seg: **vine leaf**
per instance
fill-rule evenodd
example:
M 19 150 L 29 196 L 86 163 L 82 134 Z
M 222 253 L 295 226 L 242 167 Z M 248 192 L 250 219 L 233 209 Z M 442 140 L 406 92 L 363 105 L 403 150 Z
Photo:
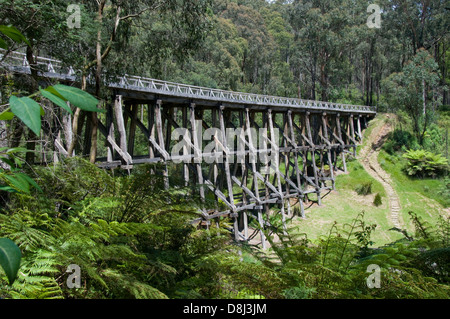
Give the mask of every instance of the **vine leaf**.
M 17 29 L 13 26 L 9 25 L 8 26 L 4 25 L 0 25 L 0 33 L 1 33 L 8 37 L 15 42 L 19 44 L 23 42 L 25 42 L 28 46 L 32 46 L 31 45 L 27 38 Z M 0 47 L 4 48 L 4 46 L 8 47 L 6 43 L 3 39 L 1 42 L 0 40 Z
M 53 86 L 53 89 L 57 91 L 58 93 L 72 104 L 80 109 L 85 111 L 96 112 L 105 112 L 97 107 L 99 101 L 94 97 L 88 93 L 80 89 L 60 84 L 58 84 Z
M 59 106 L 67 111 L 71 114 L 72 114 L 72 112 L 70 108 L 67 104 L 62 98 L 50 92 L 48 88 L 44 90 L 42 89 L 40 89 L 41 94 L 46 98 L 55 104 Z
M 18 246 L 11 240 L 7 238 L 0 238 L 0 265 L 3 269 L 7 277 L 10 284 L 12 284 L 15 280 L 20 266 L 21 256 L 21 252 Z
M 3 111 L 5 112 L 0 113 L 0 120 L 11 120 L 14 116 L 14 114 L 13 113 L 8 111 Z
M 12 95 L 9 100 L 11 110 L 18 118 L 22 120 L 25 125 L 26 125 L 38 136 L 40 135 L 41 125 L 41 106 L 36 102 L 30 98 L 24 97 L 18 98 Z

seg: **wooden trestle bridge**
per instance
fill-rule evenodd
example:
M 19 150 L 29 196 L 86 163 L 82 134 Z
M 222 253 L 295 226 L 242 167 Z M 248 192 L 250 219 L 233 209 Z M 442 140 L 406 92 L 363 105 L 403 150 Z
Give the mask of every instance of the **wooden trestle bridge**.
M 105 168 L 121 167 L 129 169 L 138 164 L 147 163 L 162 163 L 162 172 L 168 188 L 170 173 L 183 177 L 186 184 L 195 184 L 201 199 L 214 197 L 217 203 L 211 210 L 202 212 L 202 217 L 196 221 L 206 224 L 223 216 L 232 217 L 234 224 L 233 231 L 236 240 L 248 240 L 259 233 L 249 230 L 249 218 L 254 218 L 262 229 L 267 225 L 269 213 L 276 211 L 283 221 L 294 213 L 293 204 L 297 205 L 300 215 L 304 217 L 304 205 L 309 196 L 320 204 L 322 193 L 335 188 L 335 175 L 338 170 L 346 171 L 346 156 L 356 156 L 356 147 L 362 139 L 362 131 L 376 114 L 375 107 L 343 104 L 227 91 L 175 83 L 135 76 L 126 75 L 104 85 L 110 88 L 113 97 L 110 103 L 106 104 L 106 116 L 99 120 L 99 130 L 105 141 L 104 145 L 103 158 L 98 158 L 98 165 Z M 42 76 L 64 82 L 77 83 L 77 78 L 72 68 L 63 68 L 58 60 L 36 58 Z M 9 70 L 20 73 L 30 73 L 24 54 L 14 53 L 9 58 Z M 135 148 L 138 133 L 144 137 L 146 145 L 144 155 Z M 260 231 L 260 238 L 264 249 L 265 243 L 264 233 Z M 64 153 L 64 141 L 56 146 Z

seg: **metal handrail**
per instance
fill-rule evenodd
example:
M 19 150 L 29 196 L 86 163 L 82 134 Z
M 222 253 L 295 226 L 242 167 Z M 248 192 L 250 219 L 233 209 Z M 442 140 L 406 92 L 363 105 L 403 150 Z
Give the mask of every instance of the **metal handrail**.
M 230 91 L 184 84 L 132 75 L 126 75 L 119 77 L 114 81 L 109 81 L 108 86 L 112 88 L 126 89 L 160 94 L 219 101 L 225 102 L 295 108 L 310 109 L 329 110 L 345 112 L 376 113 L 376 107 L 309 100 L 268 95 Z M 61 79 L 75 79 L 72 67 L 67 71 L 62 69 L 62 62 L 58 60 L 38 56 L 36 60 L 36 65 L 43 65 L 47 71 L 43 75 L 49 74 L 53 78 L 58 78 L 59 74 Z M 10 63 L 5 65 L 18 72 L 25 72 L 29 73 L 29 66 L 26 62 L 25 53 L 13 51 L 6 58 Z M 4 50 L 0 49 L 0 60 L 2 60 Z M 22 61 L 21 65 L 14 65 L 13 61 Z

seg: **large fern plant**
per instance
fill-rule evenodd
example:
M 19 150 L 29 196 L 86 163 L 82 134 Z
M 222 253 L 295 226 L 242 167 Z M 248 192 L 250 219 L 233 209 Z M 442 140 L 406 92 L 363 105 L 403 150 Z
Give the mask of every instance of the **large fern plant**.
M 131 298 L 168 298 L 162 290 L 170 291 L 168 283 L 176 281 L 182 266 L 180 249 L 186 246 L 187 239 L 195 229 L 188 222 L 196 213 L 196 202 L 187 198 L 187 194 L 181 189 L 168 191 L 161 187 L 160 178 L 148 174 L 144 168 L 131 176 L 113 177 L 84 160 L 77 158 L 72 158 L 56 167 L 37 169 L 35 179 L 42 186 L 43 192 L 28 194 L 14 193 L 8 205 L 0 214 L 0 236 L 11 238 L 21 248 L 23 259 L 17 281 L 10 287 L 0 281 L 1 295 L 16 298 L 112 298 L 118 297 Z M 81 268 L 82 289 L 69 289 L 66 284 L 67 276 L 66 269 L 69 264 L 76 264 Z M 185 250 L 186 256 L 193 253 Z M 178 254 L 177 258 L 170 257 Z

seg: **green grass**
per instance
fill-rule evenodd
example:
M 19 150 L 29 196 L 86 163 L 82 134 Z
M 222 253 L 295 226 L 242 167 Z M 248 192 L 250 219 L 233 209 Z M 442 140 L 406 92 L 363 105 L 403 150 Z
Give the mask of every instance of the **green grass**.
M 364 212 L 364 221 L 368 224 L 373 224 L 378 225 L 372 235 L 372 239 L 374 242 L 374 247 L 379 247 L 403 237 L 400 233 L 388 230 L 393 226 L 388 219 L 389 213 L 389 209 L 387 201 L 383 201 L 381 205 L 377 207 L 373 204 L 373 196 L 368 196 L 364 199 L 360 197 L 353 192 L 348 190 L 339 190 L 329 194 L 322 199 L 322 205 L 309 208 L 306 209 L 306 220 L 297 219 L 292 222 L 297 226 L 300 233 L 305 233 L 313 241 L 323 236 L 326 236 L 335 221 L 340 225 L 351 224 L 360 212 Z
M 314 205 L 306 208 L 306 220 L 295 219 L 293 223 L 298 227 L 298 231 L 302 233 L 306 233 L 308 237 L 314 241 L 316 239 L 326 235 L 335 221 L 340 225 L 352 223 L 359 213 L 364 212 L 364 219 L 367 224 L 376 224 L 377 226 L 372 235 L 372 239 L 374 242 L 374 247 L 378 247 L 396 240 L 402 238 L 402 235 L 397 232 L 388 230 L 394 227 L 389 219 L 390 212 L 388 200 L 386 193 L 382 184 L 369 175 L 358 161 L 347 159 L 347 174 L 337 174 L 335 183 L 336 189 L 323 197 L 321 206 Z M 358 153 L 368 142 L 368 137 L 374 128 L 380 126 L 384 121 L 388 120 L 386 114 L 380 114 L 370 122 L 368 127 L 364 132 L 364 137 L 362 145 L 358 146 Z M 355 190 L 359 186 L 372 181 L 371 194 L 365 195 L 358 195 Z M 373 200 L 377 193 L 380 194 L 382 202 L 378 207 L 374 205 Z
M 351 223 L 360 212 L 365 212 L 365 220 L 367 224 L 376 224 L 377 226 L 372 236 L 375 248 L 404 237 L 400 233 L 390 230 L 393 226 L 389 218 L 390 212 L 385 190 L 381 184 L 369 175 L 357 160 L 347 162 L 348 173 L 338 175 L 336 179 L 336 191 L 331 192 L 322 199 L 322 206 L 313 205 L 306 210 L 307 220 L 295 220 L 294 223 L 299 226 L 299 231 L 307 234 L 309 238 L 314 239 L 325 235 L 335 221 L 339 224 Z M 449 207 L 449 199 L 439 195 L 438 191 L 444 184 L 443 180 L 429 179 L 411 179 L 401 170 L 404 164 L 401 157 L 391 157 L 382 150 L 378 160 L 382 167 L 390 174 L 401 202 L 402 212 L 402 219 L 405 223 L 406 228 L 410 233 L 413 229 L 408 212 L 413 211 L 431 224 L 435 224 L 444 207 Z M 379 127 L 385 121 L 391 120 L 384 114 L 380 114 L 369 123 L 369 127 L 365 131 L 363 145 L 358 146 L 358 153 L 368 142 L 367 138 L 375 127 Z M 358 195 L 355 191 L 357 186 L 372 180 L 372 194 L 366 195 Z M 383 203 L 378 207 L 373 204 L 373 199 L 379 192 Z
M 375 242 L 374 246 L 378 247 L 401 238 L 403 236 L 397 232 L 388 230 L 393 227 L 388 217 L 390 213 L 386 193 L 381 183 L 372 178 L 357 161 L 351 161 L 347 163 L 348 174 L 341 174 L 336 177 L 336 190 L 329 193 L 322 198 L 322 206 L 315 205 L 311 206 L 306 205 L 306 220 L 296 219 L 292 222 L 298 227 L 298 232 L 307 234 L 308 238 L 314 240 L 326 235 L 335 221 L 340 225 L 349 224 L 355 219 L 360 212 L 364 212 L 364 219 L 367 224 L 376 224 L 377 226 L 372 236 L 372 240 Z M 355 190 L 357 186 L 368 181 L 372 181 L 372 193 L 367 195 L 358 195 Z M 374 197 L 379 192 L 383 203 L 378 207 L 373 204 Z
M 444 184 L 444 180 L 427 178 L 422 179 L 416 178 L 412 178 L 405 174 L 403 170 L 405 163 L 404 159 L 398 155 L 391 156 L 382 150 L 378 159 L 382 168 L 390 174 L 401 203 L 402 209 L 402 217 L 405 222 L 408 222 L 408 230 L 411 230 L 411 226 L 408 213 L 411 210 L 428 222 L 435 224 L 439 215 L 443 213 L 443 209 L 450 206 L 450 198 L 442 196 L 438 191 Z
M 369 175 L 363 167 L 358 161 L 354 160 L 347 163 L 348 174 L 338 175 L 336 179 L 336 189 L 355 190 L 358 186 L 368 182 L 372 182 L 372 194 L 380 193 L 382 200 L 386 197 L 386 193 L 382 184 Z

